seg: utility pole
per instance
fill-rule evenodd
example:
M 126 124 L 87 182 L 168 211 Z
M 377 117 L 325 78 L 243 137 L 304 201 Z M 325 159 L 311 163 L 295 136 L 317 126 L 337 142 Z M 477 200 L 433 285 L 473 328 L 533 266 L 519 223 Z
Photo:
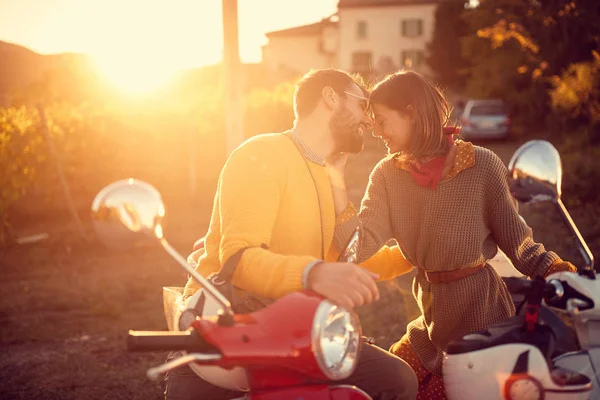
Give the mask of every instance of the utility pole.
M 243 129 L 242 79 L 242 71 L 239 53 L 238 14 L 238 0 L 222 0 L 223 16 L 223 43 L 224 47 L 223 60 L 225 88 L 225 110 L 226 142 L 227 154 L 229 155 L 235 148 L 241 144 L 244 138 Z

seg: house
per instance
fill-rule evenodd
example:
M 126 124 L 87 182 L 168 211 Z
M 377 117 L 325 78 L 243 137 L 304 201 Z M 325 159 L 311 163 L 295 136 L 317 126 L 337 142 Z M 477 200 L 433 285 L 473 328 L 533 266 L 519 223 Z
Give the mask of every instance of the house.
M 268 44 L 262 47 L 262 63 L 271 70 L 282 72 L 292 71 L 303 73 L 313 68 L 320 68 L 337 67 L 338 17 L 334 15 L 312 24 L 267 33 Z
M 384 74 L 405 67 L 427 74 L 429 70 L 425 62 L 427 47 L 433 36 L 436 6 L 441 0 L 339 0 L 337 14 L 314 24 L 267 33 L 268 44 L 263 47 L 263 62 L 271 69 L 279 68 L 292 69 L 302 74 L 312 68 L 334 67 L 370 75 Z
M 435 19 L 435 10 L 438 3 L 434 1 L 402 0 L 340 0 L 338 4 L 339 24 L 339 68 L 364 73 L 375 71 L 379 73 L 385 73 L 399 68 L 406 67 L 425 73 L 427 69 L 425 63 L 426 48 L 428 42 L 432 39 Z

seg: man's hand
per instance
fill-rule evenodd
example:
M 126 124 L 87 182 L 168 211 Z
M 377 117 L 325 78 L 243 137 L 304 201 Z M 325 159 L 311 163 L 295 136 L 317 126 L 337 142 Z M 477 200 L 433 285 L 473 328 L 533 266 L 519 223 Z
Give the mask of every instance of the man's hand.
M 308 289 L 317 293 L 325 297 L 336 304 L 351 310 L 355 307 L 367 304 L 379 299 L 379 293 L 375 281 L 378 276 L 354 264 L 341 262 L 334 263 L 322 263 L 314 266 L 309 273 L 307 283 Z

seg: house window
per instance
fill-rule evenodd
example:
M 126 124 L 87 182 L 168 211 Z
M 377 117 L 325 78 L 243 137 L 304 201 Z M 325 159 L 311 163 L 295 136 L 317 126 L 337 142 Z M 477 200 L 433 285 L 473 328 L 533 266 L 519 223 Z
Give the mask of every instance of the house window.
M 367 37 L 367 25 L 366 21 L 358 21 L 357 26 L 357 39 L 366 39 Z
M 354 72 L 363 73 L 367 73 L 371 71 L 372 63 L 372 56 L 371 52 L 355 52 L 352 56 L 352 63 Z
M 416 69 L 424 64 L 424 52 L 421 50 L 406 50 L 401 52 L 401 64 L 406 68 Z
M 408 20 L 403 20 L 401 24 L 401 30 L 402 36 L 409 37 L 418 37 L 423 35 L 423 21 L 419 19 L 412 19 Z

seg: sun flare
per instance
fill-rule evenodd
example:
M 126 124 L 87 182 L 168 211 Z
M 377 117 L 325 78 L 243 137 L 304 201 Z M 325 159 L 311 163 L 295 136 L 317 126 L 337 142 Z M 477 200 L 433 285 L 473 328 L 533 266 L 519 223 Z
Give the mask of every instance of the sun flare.
M 148 94 L 157 90 L 167 85 L 174 77 L 178 71 L 178 68 L 151 60 L 140 60 L 136 61 L 126 60 L 119 58 L 105 58 L 96 60 L 96 65 L 100 72 L 110 84 L 118 90 L 128 94 L 141 95 Z

